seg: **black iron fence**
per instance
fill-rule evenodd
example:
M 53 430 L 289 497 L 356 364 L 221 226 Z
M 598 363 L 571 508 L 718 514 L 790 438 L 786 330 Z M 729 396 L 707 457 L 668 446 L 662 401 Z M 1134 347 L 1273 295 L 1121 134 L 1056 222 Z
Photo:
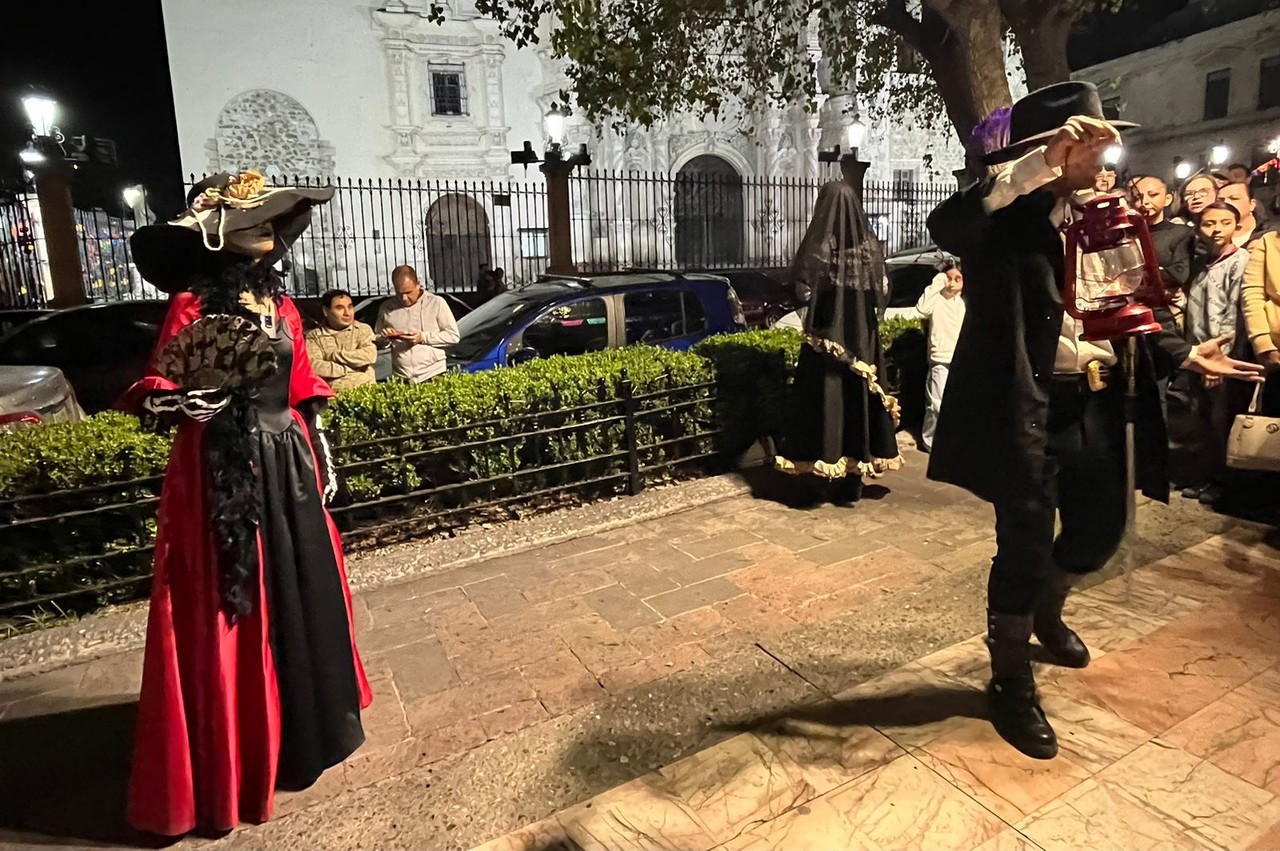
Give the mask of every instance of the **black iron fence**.
M 735 175 L 684 173 L 673 175 L 632 172 L 579 171 L 570 178 L 574 259 L 586 271 L 605 271 L 629 268 L 768 268 L 790 266 L 810 219 L 823 180 L 745 178 Z M 925 222 L 928 213 L 954 190 L 945 183 L 866 183 L 864 190 L 864 207 L 889 252 L 929 242 Z
M 338 287 L 360 297 L 388 293 L 391 269 L 400 264 L 413 265 L 442 291 L 472 291 L 485 270 L 501 269 L 508 284 L 535 280 L 549 265 L 549 239 L 544 182 L 372 179 L 272 177 L 272 185 L 330 185 L 336 189 L 333 201 L 316 209 L 311 226 L 291 249 L 283 266 L 291 293 L 313 296 Z M 770 268 L 790 265 L 809 220 L 821 181 L 681 173 L 677 175 L 631 172 L 579 171 L 570 176 L 571 227 L 575 261 L 584 272 L 635 268 Z M 51 290 L 38 205 L 28 189 L 0 190 L 0 309 L 44 307 Z M 158 297 L 136 272 L 127 241 L 137 225 L 133 218 L 76 210 L 76 219 L 85 291 L 91 302 Z M 863 205 L 889 251 L 926 243 L 925 217 L 952 191 L 948 183 L 866 183 Z M 187 188 L 199 179 L 191 174 Z
M 299 295 L 318 295 L 331 288 L 342 288 L 358 296 L 387 294 L 390 290 L 390 273 L 397 265 L 409 264 L 431 279 L 438 291 L 455 292 L 474 290 L 482 271 L 501 269 L 509 283 L 535 279 L 547 267 L 546 189 L 543 183 L 516 181 L 481 181 L 272 177 L 270 185 L 334 186 L 334 200 L 315 209 L 311 226 L 291 249 L 283 267 L 292 293 Z M 187 189 L 199 179 L 192 175 L 187 182 Z
M 714 383 L 679 384 L 668 375 L 645 392 L 637 392 L 625 375 L 615 385 L 600 381 L 592 396 L 567 399 L 556 410 L 519 414 L 517 405 L 496 411 L 493 421 L 343 444 L 338 434 L 335 447 L 346 500 L 331 510 L 349 546 L 376 545 L 443 532 L 472 523 L 511 518 L 514 514 L 642 490 L 647 483 L 696 472 L 715 458 Z M 0 550 L 6 554 L 0 569 L 0 621 L 43 612 L 83 612 L 144 597 L 150 581 L 160 477 L 131 478 L 126 467 L 116 482 L 0 501 Z

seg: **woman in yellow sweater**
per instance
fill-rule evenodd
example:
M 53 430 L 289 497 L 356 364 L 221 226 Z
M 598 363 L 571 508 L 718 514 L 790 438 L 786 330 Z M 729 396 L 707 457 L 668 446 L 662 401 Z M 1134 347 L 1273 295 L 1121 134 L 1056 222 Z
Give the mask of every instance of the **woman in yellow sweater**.
M 1263 391 L 1262 411 L 1270 416 L 1280 414 L 1280 234 L 1272 232 L 1255 241 L 1250 247 L 1250 257 L 1245 271 L 1241 297 L 1246 333 L 1258 362 L 1267 368 L 1268 378 Z

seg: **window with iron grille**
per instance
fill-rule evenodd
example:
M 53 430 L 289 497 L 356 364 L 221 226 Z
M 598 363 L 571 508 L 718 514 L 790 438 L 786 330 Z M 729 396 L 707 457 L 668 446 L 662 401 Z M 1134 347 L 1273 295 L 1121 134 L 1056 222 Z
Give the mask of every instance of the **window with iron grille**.
M 549 256 L 549 231 L 545 228 L 522 228 L 518 230 L 521 250 L 521 256 L 527 259 L 545 258 Z
M 1262 110 L 1280 107 L 1280 55 L 1263 58 L 1260 62 L 1258 108 Z
M 1213 120 L 1223 118 L 1228 115 L 1230 94 L 1231 76 L 1231 69 L 1223 69 L 1206 74 L 1203 120 Z
M 431 88 L 432 114 L 439 116 L 467 115 L 467 107 L 465 69 L 463 65 L 433 64 L 429 65 Z

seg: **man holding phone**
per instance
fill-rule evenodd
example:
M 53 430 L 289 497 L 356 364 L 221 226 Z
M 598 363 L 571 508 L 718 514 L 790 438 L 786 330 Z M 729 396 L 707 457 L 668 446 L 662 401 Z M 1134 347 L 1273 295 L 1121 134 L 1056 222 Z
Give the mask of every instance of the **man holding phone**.
M 396 295 L 388 299 L 381 305 L 374 329 L 380 344 L 391 346 L 393 374 L 411 382 L 420 384 L 446 371 L 445 348 L 459 342 L 459 331 L 454 317 L 446 301 L 423 287 L 414 268 L 406 264 L 393 269 L 392 280 Z

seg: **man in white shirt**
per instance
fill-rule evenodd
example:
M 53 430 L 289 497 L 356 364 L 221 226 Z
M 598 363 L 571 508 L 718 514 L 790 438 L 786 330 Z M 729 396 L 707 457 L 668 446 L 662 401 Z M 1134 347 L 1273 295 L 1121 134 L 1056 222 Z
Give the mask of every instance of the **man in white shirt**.
M 960 334 L 966 312 L 963 296 L 963 275 L 955 262 L 947 260 L 916 304 L 917 311 L 929 320 L 928 348 L 929 370 L 926 388 L 927 404 L 921 436 L 921 449 L 927 453 L 931 448 L 955 346 Z
M 1125 533 L 1127 500 L 1124 456 L 1124 382 L 1109 375 L 1117 360 L 1110 341 L 1082 341 L 1080 324 L 1063 310 L 1064 242 L 1060 231 L 1077 193 L 1092 189 L 1104 150 L 1120 141 L 1117 127 L 1130 125 L 1105 121 L 1096 87 L 1078 80 L 1035 91 L 1014 105 L 1010 118 L 1009 146 L 986 157 L 987 165 L 1003 164 L 998 173 L 952 196 L 929 216 L 929 228 L 939 248 L 960 257 L 968 277 L 965 329 L 956 347 L 929 466 L 929 477 L 963 487 L 995 505 L 997 549 L 988 584 L 988 646 L 991 654 L 990 717 L 999 735 L 1029 757 L 1048 759 L 1058 754 L 1057 738 L 1039 703 L 1031 663 L 1031 636 L 1038 637 L 1045 661 L 1079 668 L 1089 664 L 1088 647 L 1062 622 L 1062 607 L 1073 583 L 1107 564 Z M 1158 374 L 1181 366 L 1207 375 L 1258 380 L 1260 368 L 1227 358 L 1217 340 L 1195 349 L 1177 334 L 1167 308 L 1154 308 L 1165 331 L 1140 342 L 1136 401 L 1139 487 L 1154 498 L 1168 500 L 1165 427 L 1156 381 Z
M 443 373 L 447 367 L 444 349 L 459 342 L 458 327 L 447 302 L 422 286 L 413 267 L 401 264 L 392 271 L 392 280 L 396 294 L 381 305 L 374 329 L 379 341 L 391 348 L 393 373 L 410 382 L 421 383 Z

